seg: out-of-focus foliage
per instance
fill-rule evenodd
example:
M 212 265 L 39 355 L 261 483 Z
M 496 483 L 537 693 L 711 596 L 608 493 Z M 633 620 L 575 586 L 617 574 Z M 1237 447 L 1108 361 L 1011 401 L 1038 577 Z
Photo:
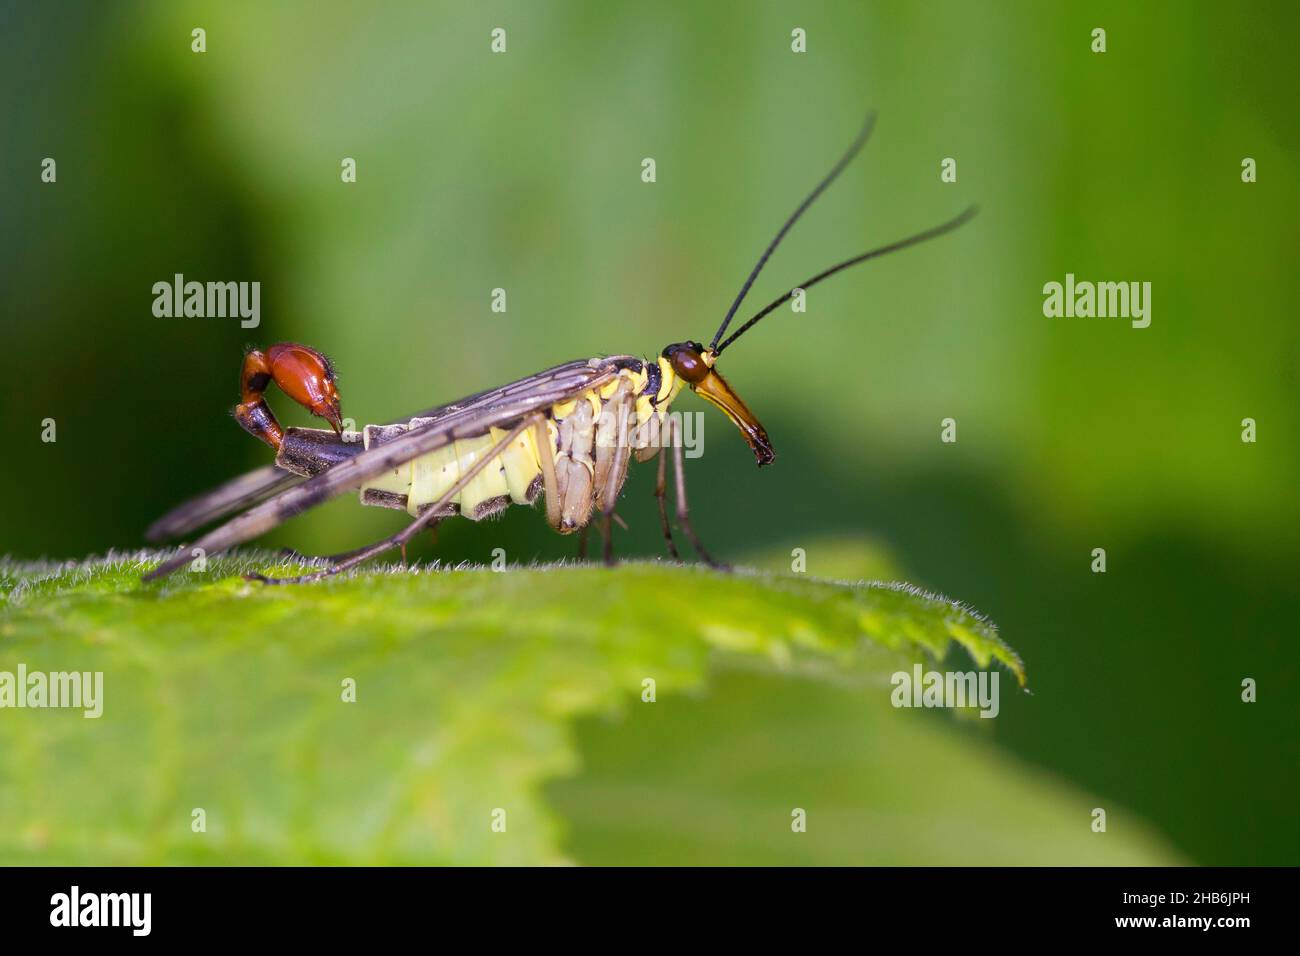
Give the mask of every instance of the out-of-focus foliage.
M 139 555 L 81 564 L 1 567 L 0 642 L 29 672 L 102 672 L 96 719 L 74 711 L 11 709 L 0 724 L 0 858 L 10 861 L 83 863 L 246 862 L 420 863 L 677 862 L 959 863 L 963 861 L 1133 863 L 1173 859 L 1144 826 L 1129 820 L 1101 841 L 1090 833 L 1088 809 L 1095 801 L 1018 764 L 949 719 L 889 706 L 891 672 L 943 657 L 953 641 L 982 667 L 1009 668 L 1000 706 L 1011 709 L 1024 669 L 989 622 L 951 602 L 901 588 L 649 564 L 411 572 L 388 568 L 295 589 L 245 583 L 237 573 L 276 562 L 267 554 L 222 560 L 156 587 L 138 583 L 152 559 Z M 573 720 L 594 713 L 620 720 L 618 737 L 596 723 L 583 730 L 594 765 L 582 769 L 573 740 Z M 625 609 L 652 606 L 666 594 L 683 612 L 666 621 Z M 586 770 L 552 789 L 553 812 L 538 798 L 541 784 Z M 807 833 L 790 828 L 796 809 L 808 815 Z M 496 811 L 505 810 L 503 833 L 492 828 Z M 192 828 L 196 808 L 204 812 L 202 833 Z M 945 781 L 963 781 L 956 799 Z

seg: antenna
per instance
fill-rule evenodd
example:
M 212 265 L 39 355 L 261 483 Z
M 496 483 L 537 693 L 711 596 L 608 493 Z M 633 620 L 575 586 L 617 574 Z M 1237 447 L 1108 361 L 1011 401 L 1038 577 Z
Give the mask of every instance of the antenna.
M 709 346 L 711 351 L 720 351 L 716 347 L 755 280 L 776 248 L 794 224 L 827 187 L 832 183 L 866 143 L 874 128 L 876 113 L 872 110 L 867 116 L 861 129 L 847 151 L 836 164 L 785 222 L 775 237 L 763 252 L 732 304 Z
M 715 355 L 720 353 L 764 317 L 793 297 L 795 289 L 806 289 L 853 265 L 936 238 L 961 226 L 977 214 L 979 207 L 972 205 L 954 219 L 933 228 L 851 258 L 829 268 L 808 279 L 766 306 L 717 347 L 711 347 Z

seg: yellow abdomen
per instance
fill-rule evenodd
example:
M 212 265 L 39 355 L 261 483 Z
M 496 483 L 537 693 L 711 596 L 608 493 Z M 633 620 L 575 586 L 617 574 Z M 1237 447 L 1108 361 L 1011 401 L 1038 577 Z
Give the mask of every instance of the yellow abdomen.
M 414 516 L 444 496 L 461 477 L 507 435 L 507 431 L 494 428 L 482 436 L 457 440 L 443 448 L 417 458 L 362 487 L 362 501 L 368 503 L 380 503 L 388 496 L 404 497 L 406 511 Z M 516 437 L 509 447 L 471 479 L 450 501 L 465 516 L 475 520 L 497 513 L 510 503 L 531 504 L 540 492 L 541 471 L 537 448 L 531 430 L 526 430 Z M 427 423 L 431 420 L 418 418 L 399 426 L 367 426 L 364 433 L 365 446 Z M 367 492 L 382 493 L 368 499 Z
M 661 359 L 662 377 L 657 394 L 647 394 L 647 374 L 624 369 L 614 381 L 541 411 L 546 415 L 549 448 L 539 451 L 532 429 L 526 429 L 493 461 L 489 463 L 449 500 L 449 509 L 477 521 L 496 513 L 513 503 L 531 505 L 542 491 L 541 453 L 549 454 L 556 465 L 559 498 L 574 504 L 565 510 L 566 528 L 584 527 L 590 514 L 592 493 L 597 492 L 592 447 L 596 423 L 613 395 L 631 393 L 632 428 L 639 435 L 651 435 L 655 441 L 635 453 L 640 461 L 657 454 L 657 425 L 683 384 Z M 443 448 L 417 458 L 365 484 L 361 490 L 361 503 L 403 509 L 414 517 L 442 498 L 473 466 L 510 432 L 492 427 L 482 436 L 458 439 Z M 435 419 L 415 418 L 402 425 L 368 426 L 362 431 L 366 450 Z M 575 466 L 587 472 L 586 483 L 565 479 Z

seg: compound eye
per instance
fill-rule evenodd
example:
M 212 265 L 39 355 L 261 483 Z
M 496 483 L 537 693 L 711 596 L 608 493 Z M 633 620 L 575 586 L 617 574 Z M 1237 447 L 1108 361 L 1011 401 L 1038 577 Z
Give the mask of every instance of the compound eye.
M 689 384 L 697 384 L 708 375 L 710 368 L 704 361 L 699 350 L 691 344 L 682 344 L 674 346 L 670 346 L 666 356 L 669 360 L 676 374 Z

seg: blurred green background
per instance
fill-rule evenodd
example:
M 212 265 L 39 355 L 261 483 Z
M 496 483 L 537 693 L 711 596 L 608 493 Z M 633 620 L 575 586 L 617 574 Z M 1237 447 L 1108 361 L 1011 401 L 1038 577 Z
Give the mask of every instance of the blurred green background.
M 1297 214 L 1300 180 L 1293 45 L 1300 13 L 1284 3 L 827 3 L 587 4 L 62 3 L 0 6 L 0 298 L 5 510 L 0 552 L 65 558 L 139 545 L 144 526 L 178 500 L 268 458 L 230 419 L 242 346 L 301 339 L 336 360 L 346 416 L 382 421 L 576 357 L 615 352 L 651 354 L 682 338 L 708 339 L 763 244 L 850 139 L 868 106 L 881 115 L 870 147 L 786 240 L 740 317 L 829 263 L 945 219 L 976 200 L 982 215 L 956 235 L 846 274 L 811 292 L 806 316 L 780 312 L 727 354 L 723 371 L 767 425 L 780 457 L 763 473 L 720 414 L 707 417 L 705 456 L 689 468 L 696 528 L 722 558 L 808 546 L 810 574 L 827 533 L 882 541 L 909 580 L 960 597 L 989 614 L 1028 662 L 1034 695 L 1006 708 L 995 735 L 1010 752 L 1139 813 L 1195 863 L 1294 863 L 1298 854 L 1295 624 L 1300 618 Z M 244 331 L 234 319 L 155 319 L 151 286 L 179 272 L 192 279 L 261 281 L 262 327 Z M 1041 287 L 1069 272 L 1082 279 L 1151 281 L 1153 323 L 1043 317 Z M 483 561 L 500 545 L 516 560 L 570 556 L 575 542 L 549 534 L 540 515 L 519 510 L 493 525 L 445 524 L 437 555 Z M 269 541 L 311 551 L 348 549 L 398 527 L 402 518 L 346 499 L 284 527 Z M 652 555 L 660 548 L 648 468 L 626 491 L 624 551 Z M 508 53 L 489 53 L 489 30 L 507 29 Z M 939 162 L 957 158 L 958 183 L 940 183 Z M 942 418 L 958 420 L 958 443 L 939 442 Z M 1242 678 L 1258 681 L 1259 703 L 1240 703 Z M 40 182 L 42 158 L 57 159 L 57 184 Z M 191 53 L 191 28 L 207 29 L 207 53 Z M 807 30 L 808 53 L 790 52 L 792 28 Z M 1240 441 L 1242 418 L 1257 419 L 1258 443 Z M 358 182 L 340 182 L 342 158 L 357 159 Z M 1258 161 L 1259 182 L 1240 182 L 1245 156 Z M 42 419 L 57 420 L 58 443 L 40 442 Z M 1108 573 L 1090 573 L 1095 547 L 1107 549 Z M 505 315 L 489 310 L 494 287 L 509 293 Z M 1106 54 L 1089 50 L 1096 26 L 1108 30 Z M 657 183 L 640 181 L 642 158 L 656 159 Z M 279 400 L 282 420 L 308 423 Z

